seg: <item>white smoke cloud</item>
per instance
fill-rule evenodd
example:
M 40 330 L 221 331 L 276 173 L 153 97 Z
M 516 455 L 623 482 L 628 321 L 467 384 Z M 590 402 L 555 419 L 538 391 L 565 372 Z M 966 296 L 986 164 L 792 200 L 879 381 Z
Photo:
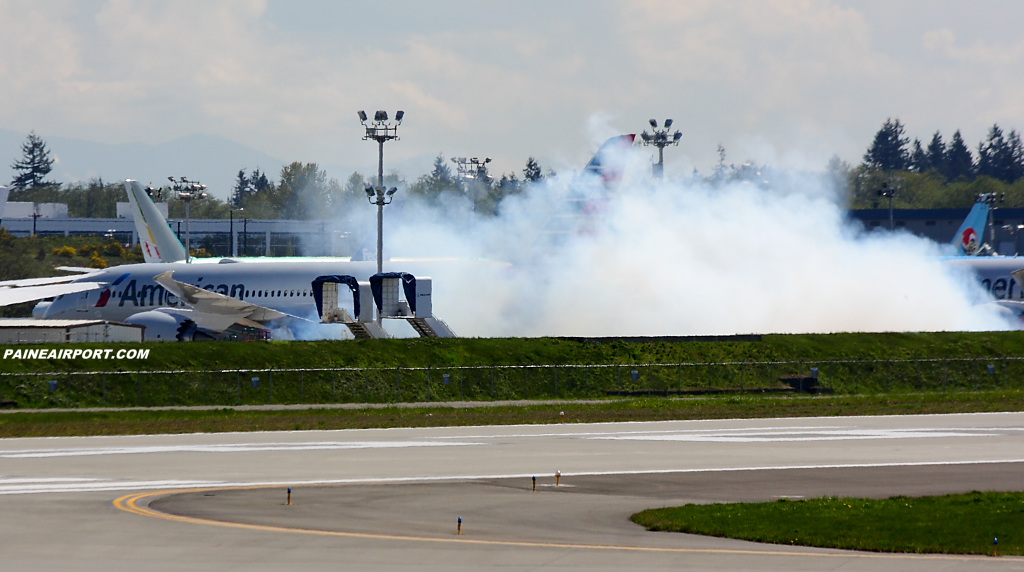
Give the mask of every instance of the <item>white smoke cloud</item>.
M 868 233 L 846 219 L 841 200 L 819 175 L 777 171 L 771 189 L 740 183 L 712 186 L 699 179 L 651 182 L 647 158 L 631 152 L 626 176 L 619 188 L 607 193 L 563 175 L 505 200 L 497 218 L 474 216 L 449 204 L 442 210 L 409 203 L 399 228 L 387 239 L 398 256 L 481 258 L 509 261 L 513 264 L 438 264 L 434 276 L 434 310 L 461 336 L 538 336 L 551 335 L 616 336 L 865 331 L 1006 330 L 1007 324 L 990 305 L 975 304 L 986 296 L 971 277 L 960 274 L 934 259 L 941 254 L 936 243 L 905 233 Z M 583 192 L 604 211 L 588 220 L 594 233 L 571 235 L 563 247 L 540 248 L 536 243 L 552 213 L 567 207 L 566 198 Z

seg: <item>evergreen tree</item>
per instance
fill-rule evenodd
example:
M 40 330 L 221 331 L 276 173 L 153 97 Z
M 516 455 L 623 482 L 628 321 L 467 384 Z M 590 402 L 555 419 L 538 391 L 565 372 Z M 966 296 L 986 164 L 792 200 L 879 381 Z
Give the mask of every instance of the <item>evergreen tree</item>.
M 439 154 L 435 159 L 431 175 L 435 182 L 442 184 L 449 183 L 454 185 L 454 181 L 450 168 L 445 161 L 443 154 Z
M 257 193 L 273 189 L 273 183 L 267 178 L 266 174 L 257 167 L 249 177 L 250 188 L 251 192 Z
M 851 169 L 849 164 L 841 159 L 839 156 L 834 154 L 827 163 L 826 168 L 827 179 L 838 192 L 844 195 L 849 192 L 850 182 L 850 173 Z
M 534 157 L 530 156 L 528 159 L 525 167 L 523 171 L 523 180 L 529 183 L 532 183 L 540 181 L 544 178 L 541 167 Z M 513 172 L 513 177 L 515 176 Z
M 458 189 L 459 185 L 452 175 L 451 170 L 446 163 L 443 154 L 439 154 L 435 159 L 432 171 L 419 177 L 409 188 L 409 194 L 424 197 L 430 201 L 434 201 L 443 193 L 453 191 Z
M 978 145 L 978 158 L 977 172 L 978 176 L 987 176 L 1010 184 L 1021 177 L 1020 152 L 1020 138 L 1016 132 L 1012 131 L 1009 137 L 1004 137 L 1003 131 L 995 123 L 990 129 L 987 139 Z
M 907 170 L 910 165 L 910 158 L 907 148 L 910 139 L 904 137 L 905 128 L 898 118 L 893 121 L 890 117 L 884 123 L 880 130 L 876 133 L 873 142 L 864 156 L 864 165 L 870 169 L 889 171 Z
M 236 208 L 240 207 L 243 203 L 245 198 L 251 190 L 249 177 L 248 179 L 244 167 L 237 172 L 236 182 L 232 190 L 230 204 Z
M 915 137 L 910 154 L 910 170 L 917 172 L 926 172 L 930 166 L 927 154 L 924 150 L 919 139 Z
M 944 156 L 945 152 L 945 144 L 939 131 L 936 131 L 928 145 L 926 151 L 927 170 L 934 170 L 946 177 Z
M 954 134 L 947 147 L 944 156 L 944 163 L 945 175 L 950 181 L 961 180 L 969 180 L 974 177 L 975 167 L 973 157 L 962 137 L 961 133 L 958 129 Z
M 1011 167 L 1011 182 L 1024 178 L 1024 145 L 1019 134 L 1016 130 L 1012 130 L 1008 138 L 1009 154 L 1009 160 Z
M 21 190 L 55 184 L 44 180 L 47 175 L 52 171 L 53 161 L 44 141 L 32 131 L 22 145 L 22 159 L 14 162 L 11 168 L 18 173 L 11 182 L 11 187 L 16 190 Z

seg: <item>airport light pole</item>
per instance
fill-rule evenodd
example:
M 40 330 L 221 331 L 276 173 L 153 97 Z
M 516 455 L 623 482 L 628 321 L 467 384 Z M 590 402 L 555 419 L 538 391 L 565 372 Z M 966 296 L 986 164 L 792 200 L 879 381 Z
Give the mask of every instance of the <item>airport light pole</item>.
M 673 123 L 673 119 L 665 119 L 663 128 L 659 130 L 656 119 L 650 119 L 649 122 L 652 128 L 652 133 L 648 134 L 645 129 L 641 135 L 644 146 L 653 146 L 657 147 L 659 155 L 659 159 L 657 163 L 652 166 L 652 176 L 659 179 L 663 178 L 664 161 L 663 152 L 665 147 L 671 145 L 678 145 L 682 135 L 680 131 L 676 130 L 674 134 L 670 134 L 670 129 Z
M 233 230 L 233 213 L 237 211 L 244 211 L 244 208 L 237 208 L 237 209 L 232 206 L 229 212 L 230 221 L 229 228 L 229 232 L 231 244 L 231 256 L 237 257 L 237 244 Z
M 882 188 L 876 191 L 878 196 L 883 197 L 887 197 L 889 202 L 889 229 L 890 231 L 894 230 L 893 198 L 899 194 L 896 192 L 902 188 L 902 181 L 905 180 L 901 177 L 894 177 L 890 175 L 887 180 L 888 181 L 882 183 Z
M 377 111 L 373 121 L 367 126 L 368 118 L 366 112 L 361 110 L 356 113 L 365 129 L 363 140 L 373 140 L 378 142 L 379 147 L 378 180 L 376 188 L 366 183 L 365 188 L 370 204 L 377 205 L 377 273 L 382 273 L 383 249 L 383 207 L 391 203 L 397 188 L 395 187 L 385 190 L 383 182 L 383 155 L 384 143 L 391 140 L 399 140 L 397 133 L 397 128 L 404 118 L 404 111 L 396 111 L 394 124 L 389 122 L 388 113 L 384 111 Z
M 481 161 L 477 158 L 454 157 L 450 159 L 456 165 L 458 178 L 462 181 L 468 191 L 472 181 L 483 180 L 486 182 L 487 174 L 486 164 L 490 163 L 492 159 L 488 157 Z M 476 194 L 477 186 L 472 183 L 472 210 L 475 212 L 477 200 Z
M 979 195 L 978 202 L 987 202 L 990 206 L 986 223 L 990 231 L 990 248 L 996 249 L 995 240 L 994 211 L 998 208 L 996 205 L 1003 202 L 1005 197 L 1005 193 L 989 193 L 985 194 Z M 1004 231 L 1006 228 L 1004 225 Z
M 177 180 L 173 177 L 167 177 L 172 184 L 172 188 L 177 194 L 177 198 L 185 202 L 186 232 L 186 262 L 191 263 L 190 236 L 190 204 L 192 200 L 201 199 L 208 197 L 208 193 L 203 192 L 207 187 L 194 180 L 189 180 L 185 177 L 181 177 Z

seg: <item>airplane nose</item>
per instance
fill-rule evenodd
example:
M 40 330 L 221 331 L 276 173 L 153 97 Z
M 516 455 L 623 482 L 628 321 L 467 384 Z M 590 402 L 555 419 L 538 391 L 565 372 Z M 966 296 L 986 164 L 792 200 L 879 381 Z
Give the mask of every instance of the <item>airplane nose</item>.
M 43 300 L 37 303 L 33 308 L 32 313 L 32 317 L 35 319 L 45 319 L 47 312 L 52 304 L 52 302 Z

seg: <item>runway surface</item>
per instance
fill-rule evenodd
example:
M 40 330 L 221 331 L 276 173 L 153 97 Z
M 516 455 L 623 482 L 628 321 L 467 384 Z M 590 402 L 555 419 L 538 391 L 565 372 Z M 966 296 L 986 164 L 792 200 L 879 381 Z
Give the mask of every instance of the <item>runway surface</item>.
M 990 490 L 1024 490 L 1024 413 L 677 422 L 25 439 L 0 440 L 0 554 L 6 569 L 58 570 L 349 570 L 554 569 L 849 570 L 963 570 L 1024 569 L 1024 559 L 882 555 L 768 545 L 679 534 L 650 533 L 627 521 L 639 509 L 684 503 L 837 495 L 890 496 Z M 293 487 L 293 505 L 285 506 L 285 486 Z M 462 516 L 465 535 L 455 536 L 457 517 Z M 554 487 L 554 472 L 561 471 L 563 486 Z M 531 476 L 538 476 L 538 492 L 531 491 Z

